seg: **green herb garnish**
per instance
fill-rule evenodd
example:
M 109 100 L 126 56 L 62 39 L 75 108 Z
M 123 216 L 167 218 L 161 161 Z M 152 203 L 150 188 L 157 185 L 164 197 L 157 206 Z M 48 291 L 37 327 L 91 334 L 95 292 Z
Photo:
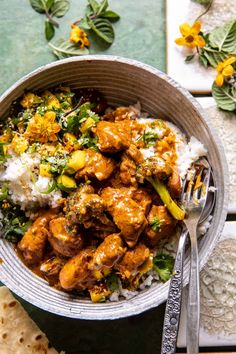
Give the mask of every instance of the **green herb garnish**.
M 154 217 L 152 221 L 149 223 L 151 228 L 152 228 L 153 231 L 158 232 L 160 230 L 162 223 L 162 222 L 158 217 Z
M 82 134 L 78 141 L 80 145 L 86 148 L 91 148 L 97 151 L 98 151 L 98 149 L 97 145 L 98 139 L 97 137 L 93 137 L 90 132 L 85 132 L 87 133 Z
M 109 289 L 113 292 L 117 290 L 119 288 L 118 277 L 116 273 L 113 272 L 109 274 L 106 278 L 106 283 Z
M 174 263 L 174 258 L 171 256 L 167 254 L 162 253 L 153 258 L 153 262 L 154 264 L 153 268 L 158 274 L 161 280 L 165 282 L 169 280 L 173 271 Z
M 100 118 L 99 117 L 98 115 L 94 113 L 91 109 L 92 109 L 94 105 L 90 103 L 86 102 L 87 103 L 82 104 L 78 109 L 74 111 L 74 114 L 69 115 L 65 121 L 63 123 L 67 131 L 76 135 L 80 132 L 80 125 L 84 122 L 89 118 L 91 118 L 96 122 L 98 122 Z
M 48 156 L 43 159 L 42 159 L 41 163 L 49 163 L 50 165 L 50 172 L 55 175 L 59 175 L 62 174 L 68 162 L 68 155 L 63 153 L 59 153 L 59 152 L 53 156 Z
M 27 219 L 24 213 L 20 208 L 19 206 L 11 205 L 10 202 L 6 202 L 4 201 L 1 205 L 1 211 L 3 216 L 0 221 L 1 226 L 1 230 L 0 237 L 9 241 L 13 243 L 17 243 L 25 233 L 31 225 L 33 223 L 28 219 Z
M 155 130 L 152 129 L 147 132 L 145 132 L 142 138 L 144 142 L 145 146 L 149 147 L 154 146 L 155 146 L 157 139 L 159 139 L 159 135 L 157 134 Z
M 1 202 L 7 200 L 9 193 L 8 185 L 7 184 L 3 184 L 3 185 L 0 190 L 0 200 Z

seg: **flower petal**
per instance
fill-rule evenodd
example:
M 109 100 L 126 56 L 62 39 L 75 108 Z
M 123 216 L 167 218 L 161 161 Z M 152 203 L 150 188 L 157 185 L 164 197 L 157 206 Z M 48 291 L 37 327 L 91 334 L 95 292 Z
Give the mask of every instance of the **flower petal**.
M 231 57 L 227 59 L 223 62 L 224 67 L 228 66 L 229 65 L 230 65 L 236 61 L 236 57 Z
M 181 46 L 186 45 L 186 42 L 184 38 L 182 37 L 178 38 L 175 40 L 175 42 L 176 44 Z
M 206 43 L 203 37 L 198 35 L 198 36 L 195 37 L 195 41 L 196 45 L 200 47 L 201 48 L 203 48 L 206 44 Z
M 187 35 L 190 33 L 191 29 L 190 25 L 187 23 L 185 23 L 179 26 L 180 32 L 182 35 L 182 36 L 186 36 Z
M 200 21 L 196 21 L 192 26 L 191 28 L 191 32 L 194 34 L 198 34 L 200 32 L 201 28 L 201 23 Z
M 195 42 L 195 41 L 191 42 L 186 42 L 186 44 L 185 44 L 187 47 L 192 49 L 196 47 L 197 46 Z
M 216 68 L 217 72 L 220 73 L 221 73 L 224 67 L 223 64 L 223 62 L 219 62 Z
M 234 68 L 230 65 L 229 65 L 225 67 L 222 72 L 223 76 L 227 76 L 225 77 L 230 76 L 234 73 Z
M 222 74 L 218 74 L 215 81 L 217 86 L 220 87 L 223 85 L 224 81 L 224 76 Z

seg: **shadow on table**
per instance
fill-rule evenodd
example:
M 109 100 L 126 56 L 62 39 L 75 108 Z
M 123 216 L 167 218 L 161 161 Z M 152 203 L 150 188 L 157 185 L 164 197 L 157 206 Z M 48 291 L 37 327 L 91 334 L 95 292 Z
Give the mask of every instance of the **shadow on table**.
M 160 353 L 162 328 L 165 308 L 165 304 L 139 315 L 124 319 L 109 321 L 92 321 L 69 319 L 46 312 L 35 307 L 20 299 L 21 302 L 31 317 L 47 335 L 51 342 L 57 349 L 66 351 L 66 354 L 143 354 Z

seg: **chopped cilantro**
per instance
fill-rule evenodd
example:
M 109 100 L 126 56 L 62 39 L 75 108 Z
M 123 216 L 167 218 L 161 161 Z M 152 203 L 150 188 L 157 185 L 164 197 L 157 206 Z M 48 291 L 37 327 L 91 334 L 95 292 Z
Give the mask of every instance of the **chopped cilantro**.
M 56 155 L 52 156 L 48 156 L 44 158 L 41 162 L 44 163 L 49 163 L 50 165 L 50 172 L 53 174 L 62 174 L 63 171 L 67 164 L 68 160 L 68 155 L 64 153 L 57 153 Z
M 9 241 L 13 243 L 17 243 L 25 233 L 32 223 L 29 219 L 27 219 L 24 213 L 20 208 L 20 206 L 11 205 L 9 201 L 9 203 L 4 201 L 1 205 L 1 211 L 3 216 L 0 221 L 1 229 L 0 237 Z
M 158 140 L 159 138 L 159 137 L 155 130 L 153 129 L 149 130 L 149 131 L 144 133 L 142 138 L 144 142 L 145 146 L 149 147 L 154 146 L 155 146 L 157 138 Z
M 99 116 L 92 111 L 91 112 L 91 108 L 93 108 L 93 105 L 89 103 L 83 103 L 79 108 L 74 111 L 74 114 L 69 115 L 64 123 L 65 127 L 67 131 L 76 135 L 80 132 L 80 125 L 87 120 L 87 118 L 91 117 L 95 122 L 99 122 Z
M 160 230 L 162 223 L 162 222 L 158 217 L 154 217 L 152 221 L 149 223 L 151 227 L 153 230 L 153 231 L 158 232 Z
M 97 151 L 98 151 L 98 149 L 97 145 L 98 139 L 97 137 L 93 137 L 90 132 L 85 132 L 87 133 L 82 134 L 80 138 L 78 139 L 78 143 L 82 146 L 86 148 L 91 148 Z
M 153 261 L 154 265 L 153 268 L 158 274 L 161 280 L 165 282 L 169 280 L 173 271 L 174 263 L 174 258 L 171 256 L 167 254 L 162 253 L 154 257 Z
M 2 201 L 7 200 L 8 196 L 8 192 L 9 192 L 7 184 L 3 184 L 3 185 L 0 190 L 0 201 Z
M 119 287 L 118 281 L 118 277 L 116 273 L 113 272 L 109 274 L 106 278 L 106 283 L 108 287 L 112 292 L 118 289 Z

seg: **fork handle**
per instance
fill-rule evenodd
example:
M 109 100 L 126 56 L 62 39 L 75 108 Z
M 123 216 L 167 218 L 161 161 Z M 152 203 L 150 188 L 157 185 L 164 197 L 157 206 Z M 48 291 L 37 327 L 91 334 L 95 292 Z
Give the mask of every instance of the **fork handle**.
M 187 345 L 187 354 L 199 354 L 199 334 L 200 312 L 200 306 L 199 283 L 199 271 L 198 250 L 198 246 L 197 239 L 196 230 L 190 230 L 191 250 L 190 267 L 189 290 L 188 302 L 187 325 L 186 337 Z
M 184 255 L 186 240 L 189 232 L 185 229 L 180 236 L 178 248 L 176 256 L 173 274 L 171 278 L 170 283 L 168 297 L 166 305 L 164 321 L 162 340 L 162 347 L 161 354 L 175 354 L 176 350 L 177 337 L 178 333 L 179 322 L 181 307 L 182 292 L 183 284 L 183 265 Z

